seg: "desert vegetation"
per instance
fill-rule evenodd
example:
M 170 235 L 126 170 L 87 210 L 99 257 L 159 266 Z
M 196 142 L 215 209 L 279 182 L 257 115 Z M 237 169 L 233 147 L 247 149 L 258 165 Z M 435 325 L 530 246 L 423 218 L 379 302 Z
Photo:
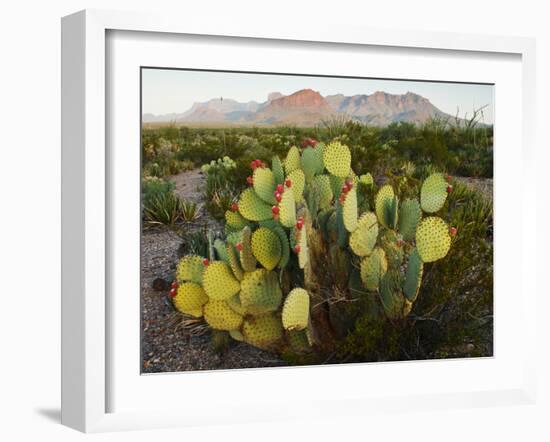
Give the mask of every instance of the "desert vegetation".
M 159 301 L 171 312 L 163 327 L 184 343 L 199 336 L 208 342 L 210 351 L 222 358 L 236 349 L 262 349 L 259 365 L 231 362 L 231 367 L 376 361 L 483 356 L 492 355 L 493 305 L 492 186 L 493 128 L 473 123 L 433 119 L 421 125 L 398 123 L 376 127 L 345 119 L 332 119 L 310 128 L 290 127 L 194 128 L 174 125 L 142 127 L 142 198 L 144 234 L 168 229 L 179 244 L 168 269 L 157 273 Z M 179 193 L 173 178 L 187 174 L 200 175 L 200 185 Z M 150 362 L 155 359 L 144 354 L 145 371 L 167 371 L 171 366 Z M 182 369 L 217 368 L 196 363 Z

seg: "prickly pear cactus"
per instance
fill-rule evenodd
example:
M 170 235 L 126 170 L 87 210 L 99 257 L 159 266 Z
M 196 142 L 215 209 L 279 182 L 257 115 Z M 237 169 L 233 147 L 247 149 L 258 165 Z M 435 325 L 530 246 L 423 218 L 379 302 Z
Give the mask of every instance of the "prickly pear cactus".
M 432 174 L 421 185 L 419 195 L 403 195 L 389 183 L 377 189 L 373 176 L 367 172 L 360 176 L 353 171 L 350 148 L 338 141 L 322 144 L 308 138 L 302 151 L 294 146 L 289 149 L 284 160 L 273 156 L 271 169 L 259 160 L 254 161 L 251 184 L 226 213 L 225 238 L 217 238 L 211 242 L 210 261 L 200 256 L 186 256 L 178 263 L 172 296 L 174 307 L 184 314 L 203 319 L 212 329 L 225 331 L 233 339 L 270 351 L 325 354 L 333 349 L 345 330 L 353 327 L 355 316 L 346 316 L 353 305 L 363 305 L 360 315 L 387 321 L 405 321 L 422 292 L 422 280 L 425 266 L 449 255 L 454 230 L 438 214 L 444 206 L 449 189 L 442 174 Z

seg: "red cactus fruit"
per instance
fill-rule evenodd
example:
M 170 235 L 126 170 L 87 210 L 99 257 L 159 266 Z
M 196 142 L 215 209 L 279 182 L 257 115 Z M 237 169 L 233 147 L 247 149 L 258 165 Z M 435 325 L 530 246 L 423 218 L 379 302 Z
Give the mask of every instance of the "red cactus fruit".
M 257 164 L 256 160 L 255 160 L 251 162 L 250 165 L 251 169 L 253 169 L 253 170 L 257 168 Z
M 446 191 L 448 192 L 446 193 L 451 193 L 453 191 L 453 187 L 452 185 L 448 185 Z
M 450 231 L 451 236 L 456 236 L 457 232 L 457 228 L 456 227 L 452 227 L 451 226 Z
M 248 176 L 247 179 L 247 184 L 251 186 L 253 185 L 253 178 L 252 176 Z
M 177 289 L 178 288 L 178 284 L 177 281 L 173 281 L 171 285 L 172 290 L 173 289 Z
M 283 193 L 284 189 L 283 185 L 282 184 L 278 184 L 276 188 L 276 192 L 280 193 L 281 194 Z
M 237 243 L 236 245 L 236 249 L 239 251 L 242 251 L 243 248 L 241 243 Z
M 174 288 L 172 288 L 169 293 L 169 296 L 173 298 L 174 297 L 177 295 L 177 290 Z
M 278 215 L 280 210 L 278 206 L 273 206 L 272 208 L 272 212 L 274 215 Z
M 278 192 L 275 193 L 275 198 L 277 202 L 281 202 L 282 198 L 281 194 Z
M 296 222 L 296 227 L 300 230 L 302 229 L 304 224 L 304 220 L 302 219 L 298 219 L 297 224 Z
M 202 262 L 204 266 L 208 266 L 209 264 L 209 260 L 208 258 L 204 258 L 202 261 Z
M 290 188 L 292 185 L 292 181 L 289 179 L 288 178 L 285 182 L 286 187 Z
M 231 206 L 231 211 L 236 212 L 238 211 L 238 204 L 236 203 L 232 203 Z
M 295 253 L 299 253 L 301 249 L 301 247 L 298 243 L 294 248 Z

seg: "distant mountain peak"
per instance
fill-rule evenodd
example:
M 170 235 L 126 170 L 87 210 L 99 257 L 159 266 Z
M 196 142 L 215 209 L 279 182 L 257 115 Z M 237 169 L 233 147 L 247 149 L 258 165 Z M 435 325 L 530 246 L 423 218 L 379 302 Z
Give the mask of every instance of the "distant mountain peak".
M 320 93 L 311 89 L 302 89 L 290 95 L 279 98 L 271 102 L 271 106 L 282 107 L 306 108 L 309 107 L 329 107 L 327 103 Z
M 268 94 L 268 98 L 267 101 L 270 102 L 279 98 L 282 98 L 284 95 L 282 93 L 278 92 L 272 92 Z
M 392 94 L 379 90 L 370 94 L 358 94 L 350 96 L 335 94 L 324 97 L 319 92 L 309 88 L 304 88 L 286 96 L 277 91 L 269 93 L 265 102 L 259 103 L 253 101 L 242 103 L 228 97 L 214 98 L 205 102 L 197 102 L 188 110 L 180 114 L 169 114 L 165 116 L 159 116 L 148 114 L 143 114 L 143 122 L 171 122 L 197 124 L 271 125 L 288 124 L 303 126 L 314 126 L 331 115 L 343 114 L 354 120 L 373 125 L 384 126 L 394 122 L 422 123 L 433 117 L 450 117 L 434 106 L 427 98 L 410 91 L 403 94 Z

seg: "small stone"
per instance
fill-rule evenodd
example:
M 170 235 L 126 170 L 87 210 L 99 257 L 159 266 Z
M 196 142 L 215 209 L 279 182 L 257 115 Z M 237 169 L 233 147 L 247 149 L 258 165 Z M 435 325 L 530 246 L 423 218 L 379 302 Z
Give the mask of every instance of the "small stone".
M 161 278 L 155 278 L 152 284 L 153 289 L 157 291 L 164 291 L 169 289 L 170 288 L 170 284 L 165 279 Z

